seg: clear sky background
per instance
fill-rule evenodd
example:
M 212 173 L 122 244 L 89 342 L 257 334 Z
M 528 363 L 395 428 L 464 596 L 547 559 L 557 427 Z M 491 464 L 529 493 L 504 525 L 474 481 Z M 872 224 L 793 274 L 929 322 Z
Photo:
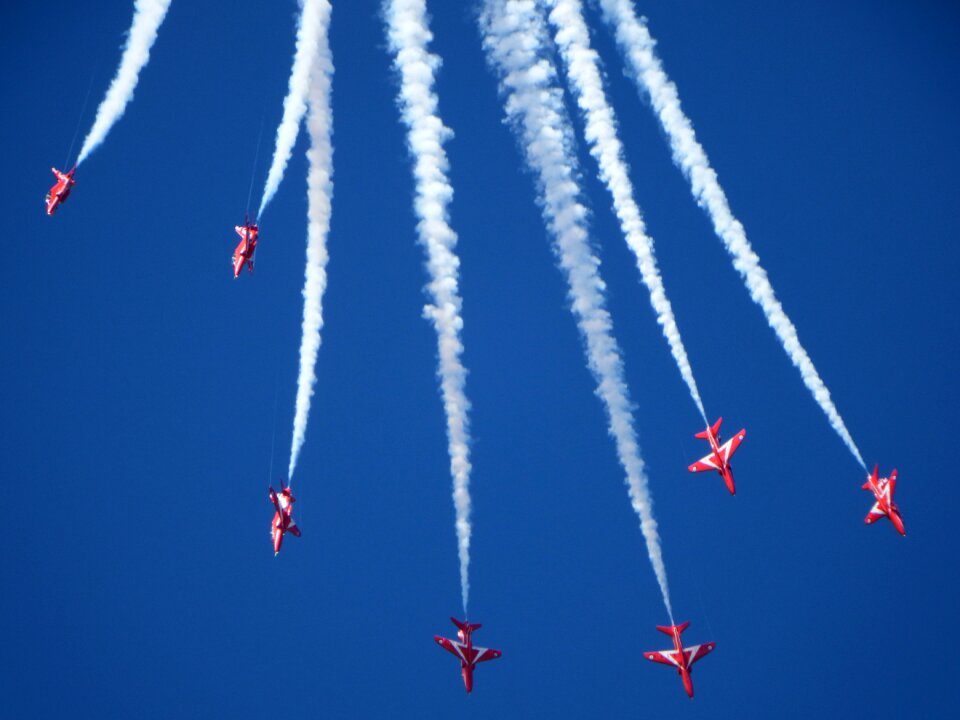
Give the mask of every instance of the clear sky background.
M 594 6 L 589 14 L 641 204 L 708 413 L 749 433 L 734 462 L 738 494 L 730 498 L 718 475 L 690 476 L 685 467 L 704 453 L 699 416 L 673 363 L 590 157 L 581 151 L 583 188 L 633 400 L 678 621 L 693 621 L 685 640 L 719 645 L 695 670 L 696 699 L 688 701 L 674 672 L 645 661 L 640 652 L 669 646 L 653 626 L 667 621 L 534 195 L 480 46 L 474 1 L 431 1 L 441 114 L 457 135 L 448 145 L 454 194 L 450 219 L 460 238 L 468 394 L 472 401 L 474 529 L 470 620 L 485 624 L 476 641 L 503 650 L 503 659 L 481 666 L 468 700 L 454 660 L 431 641 L 461 609 L 444 421 L 437 388 L 434 329 L 421 317 L 426 277 L 411 206 L 413 188 L 379 4 L 373 0 L 333 3 L 335 186 L 323 338 L 313 410 L 294 486 L 302 535 L 272 557 L 266 489 L 287 467 L 299 346 L 306 223 L 304 135 L 263 222 L 255 275 L 232 279 L 230 259 L 253 175 L 252 210 L 259 201 L 294 49 L 296 2 L 174 2 L 127 113 L 80 169 L 71 199 L 50 219 L 43 212 L 51 165 L 62 168 L 91 82 L 74 155 L 116 68 L 133 3 L 6 3 L 0 57 L 3 219 L 0 476 L 8 503 L 0 569 L 0 702 L 12 718 L 197 718 L 686 717 L 690 718 L 949 717 L 959 702 L 956 481 L 957 319 L 960 14 L 950 2 L 640 2 L 666 67 L 737 213 L 868 464 L 901 471 L 897 495 L 909 535 L 901 539 L 886 520 L 866 528 L 862 473 L 807 392 L 687 189 L 648 105 L 640 99 Z

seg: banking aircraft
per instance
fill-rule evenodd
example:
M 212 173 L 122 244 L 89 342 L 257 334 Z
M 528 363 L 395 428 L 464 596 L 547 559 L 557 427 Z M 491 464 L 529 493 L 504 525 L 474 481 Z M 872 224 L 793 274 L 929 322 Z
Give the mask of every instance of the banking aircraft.
M 905 530 L 899 508 L 893 499 L 897 480 L 897 469 L 893 470 L 888 478 L 878 478 L 878 464 L 872 474 L 867 476 L 867 480 L 861 489 L 873 491 L 876 501 L 863 522 L 871 524 L 883 516 L 887 516 L 900 534 L 905 537 Z
M 257 225 L 249 223 L 249 219 L 245 219 L 244 226 L 235 226 L 235 231 L 242 239 L 235 249 L 233 256 L 233 261 L 234 277 L 238 278 L 245 264 L 250 272 L 253 272 L 254 261 L 253 258 L 257 243 L 259 229 Z
M 275 552 L 275 556 L 279 554 L 284 536 L 288 532 L 297 537 L 301 537 L 301 532 L 292 518 L 292 507 L 295 499 L 289 486 L 285 487 L 281 478 L 281 491 L 278 495 L 272 487 L 268 487 L 269 498 L 275 508 L 275 514 L 271 526 L 271 533 Z
M 696 438 L 708 440 L 711 447 L 711 453 L 688 467 L 689 472 L 696 472 L 714 470 L 721 475 L 731 495 L 736 495 L 733 474 L 729 462 L 745 437 L 745 429 L 741 429 L 733 438 L 721 445 L 719 431 L 722 421 L 722 417 L 711 427 L 707 426 L 706 430 L 695 434 Z
M 435 635 L 434 639 L 439 645 L 458 658 L 461 664 L 462 675 L 467 694 L 472 693 L 473 683 L 473 672 L 476 664 L 501 657 L 502 653 L 498 650 L 478 647 L 474 647 L 472 641 L 472 632 L 480 628 L 482 624 L 471 624 L 467 622 L 462 622 L 452 617 L 451 620 L 458 629 L 457 634 L 459 641 L 455 641 Z
M 685 691 L 691 699 L 694 695 L 691 675 L 692 665 L 715 649 L 716 644 L 711 642 L 684 648 L 680 637 L 690 624 L 688 620 L 680 625 L 668 626 L 656 626 L 656 629 L 672 637 L 675 649 L 643 653 L 646 659 L 676 668 L 682 679 Z
M 50 168 L 58 180 L 45 197 L 47 207 L 46 211 L 48 215 L 53 215 L 58 206 L 66 201 L 75 182 L 73 178 L 76 169 L 75 165 L 69 172 L 63 173 L 55 168 Z

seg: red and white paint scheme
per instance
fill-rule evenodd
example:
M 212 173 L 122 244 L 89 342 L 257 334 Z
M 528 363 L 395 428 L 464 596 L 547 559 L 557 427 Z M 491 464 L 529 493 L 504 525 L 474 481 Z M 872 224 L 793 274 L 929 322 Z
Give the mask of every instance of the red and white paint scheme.
M 646 659 L 676 668 L 682 679 L 685 691 L 691 699 L 694 695 L 691 675 L 692 665 L 708 654 L 716 647 L 716 643 L 711 642 L 684 648 L 681 639 L 681 635 L 690 624 L 688 620 L 680 625 L 668 626 L 656 626 L 656 629 L 672 637 L 674 645 L 674 650 L 668 650 L 643 653 Z
M 50 168 L 57 179 L 57 181 L 47 194 L 45 198 L 47 215 L 52 216 L 59 205 L 66 201 L 72 188 L 76 184 L 73 178 L 76 168 L 75 165 L 69 172 L 63 173 L 55 168 Z
M 460 660 L 463 679 L 467 694 L 472 693 L 473 683 L 473 671 L 477 663 L 500 658 L 502 654 L 499 650 L 478 647 L 474 647 L 472 641 L 472 632 L 480 628 L 482 624 L 474 624 L 463 622 L 451 617 L 451 621 L 458 629 L 457 635 L 459 641 L 455 641 L 435 635 L 434 640 L 441 646 Z
M 719 431 L 722 421 L 722 417 L 711 427 L 707 427 L 706 430 L 695 434 L 695 438 L 708 440 L 711 447 L 711 453 L 689 466 L 688 471 L 695 472 L 713 470 L 719 472 L 732 496 L 736 494 L 733 474 L 729 462 L 732 457 L 745 437 L 745 429 L 741 429 L 733 438 L 721 445 Z
M 289 532 L 296 537 L 301 537 L 301 532 L 292 518 L 292 509 L 295 499 L 289 487 L 285 487 L 281 479 L 281 491 L 278 495 L 272 487 L 268 487 L 269 498 L 275 508 L 275 514 L 271 526 L 271 534 L 276 557 L 279 554 L 285 533 Z
M 235 226 L 235 231 L 242 239 L 235 249 L 233 256 L 233 262 L 234 278 L 238 278 L 245 264 L 250 272 L 253 272 L 254 261 L 253 258 L 256 248 L 259 230 L 257 224 L 250 224 L 247 218 L 243 226 Z
M 893 499 L 897 480 L 897 469 L 893 470 L 888 478 L 878 478 L 878 465 L 876 465 L 873 473 L 867 476 L 867 480 L 861 489 L 873 491 L 876 501 L 865 518 L 864 523 L 871 524 L 883 516 L 887 516 L 900 534 L 905 537 L 905 530 L 899 508 Z

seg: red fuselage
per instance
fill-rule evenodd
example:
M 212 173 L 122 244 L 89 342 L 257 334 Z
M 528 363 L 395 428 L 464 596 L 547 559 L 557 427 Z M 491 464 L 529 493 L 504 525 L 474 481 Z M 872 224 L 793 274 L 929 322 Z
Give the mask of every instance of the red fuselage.
M 73 178 L 76 167 L 64 174 L 55 168 L 50 168 L 57 179 L 55 184 L 46 195 L 46 211 L 48 216 L 52 216 L 59 205 L 66 201 L 75 182 Z
M 457 636 L 458 640 L 454 641 L 438 636 L 434 637 L 435 641 L 458 659 L 461 665 L 461 673 L 467 694 L 472 693 L 473 685 L 473 675 L 474 669 L 478 663 L 499 658 L 502 653 L 498 650 L 473 646 L 472 637 L 472 631 L 482 627 L 478 624 L 471 624 L 450 618 L 458 628 Z
M 722 423 L 722 417 L 712 426 L 707 426 L 705 430 L 695 434 L 695 438 L 707 440 L 710 446 L 710 453 L 688 467 L 689 472 L 697 472 L 716 471 L 722 477 L 727 488 L 731 495 L 736 495 L 736 490 L 730 460 L 745 437 L 745 429 L 741 429 L 726 443 L 722 442 L 719 430 Z
M 657 630 L 669 635 L 673 642 L 673 650 L 656 651 L 643 653 L 646 659 L 675 668 L 680 676 L 686 693 L 692 699 L 694 695 L 691 673 L 692 665 L 711 652 L 715 647 L 715 643 L 710 642 L 685 648 L 681 639 L 681 635 L 689 625 L 688 621 L 679 625 L 665 626 L 657 626 Z
M 728 460 L 724 458 L 720 448 L 721 444 L 720 440 L 719 433 L 715 434 L 708 429 L 708 440 L 712 450 L 716 457 L 719 466 L 718 471 L 722 477 L 728 490 L 732 495 L 736 495 L 735 485 L 732 470 Z
M 271 486 L 269 490 L 269 498 L 275 508 L 275 514 L 271 524 L 271 534 L 276 557 L 279 554 L 285 534 L 289 532 L 298 538 L 301 532 L 292 518 L 292 509 L 295 499 L 289 488 L 283 488 L 279 494 L 275 493 Z
M 253 272 L 253 258 L 256 248 L 258 236 L 258 226 L 247 224 L 243 226 L 236 226 L 235 230 L 241 238 L 241 240 L 235 249 L 233 256 L 233 261 L 234 277 L 238 278 L 245 264 L 251 273 Z
M 684 688 L 688 696 L 692 698 L 694 694 L 690 669 L 690 665 L 686 656 L 678 627 L 675 625 L 672 629 L 672 638 L 678 664 L 678 672 L 681 676 Z
M 893 470 L 889 478 L 878 478 L 878 467 L 875 467 L 873 473 L 868 476 L 863 488 L 872 492 L 876 500 L 875 504 L 866 517 L 864 522 L 869 525 L 884 515 L 889 519 L 900 535 L 905 536 L 905 529 L 898 505 L 894 502 L 893 497 L 896 485 L 897 471 Z

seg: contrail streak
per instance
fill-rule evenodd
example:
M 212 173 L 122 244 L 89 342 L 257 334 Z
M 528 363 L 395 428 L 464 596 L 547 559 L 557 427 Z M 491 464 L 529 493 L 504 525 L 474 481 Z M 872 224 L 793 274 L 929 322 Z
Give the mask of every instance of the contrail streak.
M 327 31 L 329 16 L 329 3 L 324 0 L 301 0 L 302 10 L 298 23 L 295 55 L 290 77 L 288 93 L 283 104 L 283 115 L 276 135 L 275 150 L 257 215 L 258 219 L 275 194 L 282 180 L 298 135 L 300 124 L 307 110 L 308 94 L 311 89 L 311 69 Z
M 757 255 L 752 249 L 742 225 L 733 215 L 726 196 L 702 146 L 697 142 L 691 122 L 682 111 L 676 86 L 668 77 L 654 51 L 655 43 L 643 19 L 638 19 L 629 0 L 599 0 L 606 21 L 614 28 L 617 41 L 626 58 L 641 91 L 647 94 L 671 145 L 673 158 L 691 184 L 691 191 L 698 204 L 708 213 L 715 231 L 732 257 L 734 266 L 742 276 L 754 302 L 760 306 L 792 362 L 799 370 L 804 382 L 836 431 L 861 466 L 865 469 L 863 458 L 849 433 L 811 359 L 799 340 L 796 329 L 777 298 Z
M 133 96 L 142 68 L 148 63 L 150 51 L 156 39 L 159 27 L 163 21 L 172 0 L 136 0 L 134 15 L 117 73 L 97 111 L 94 123 L 83 144 L 76 165 L 81 164 L 93 150 L 103 142 L 113 125 L 120 119 Z
M 585 343 L 589 367 L 598 383 L 597 391 L 608 413 L 609 431 L 615 442 L 619 460 L 624 469 L 631 503 L 638 516 L 650 559 L 672 622 L 672 612 L 665 569 L 644 464 L 640 456 L 619 348 L 612 334 L 612 322 L 604 300 L 604 284 L 598 273 L 599 261 L 591 251 L 586 226 L 587 209 L 579 202 L 580 191 L 575 178 L 575 163 L 571 150 L 573 143 L 556 80 L 556 72 L 544 49 L 545 26 L 533 0 L 487 0 L 480 21 L 489 60 L 500 75 L 501 89 L 506 98 L 506 112 L 524 147 L 527 163 L 536 176 L 544 218 L 554 239 L 554 247 L 567 279 L 572 308 Z
M 585 135 L 591 154 L 599 165 L 600 175 L 612 197 L 613 205 L 627 243 L 634 254 L 644 283 L 649 290 L 651 303 L 675 361 L 705 424 L 709 424 L 677 323 L 659 272 L 652 238 L 647 234 L 642 214 L 634 198 L 634 192 L 618 135 L 616 117 L 605 95 L 596 52 L 591 48 L 588 28 L 584 19 L 580 0 L 545 0 L 549 10 L 549 19 L 555 30 L 554 39 L 563 59 L 575 98 L 585 119 Z
M 442 61 L 426 49 L 432 38 L 426 15 L 425 0 L 389 0 L 384 6 L 390 45 L 394 55 L 393 63 L 400 76 L 399 104 L 413 161 L 416 186 L 415 210 L 417 215 L 419 240 L 427 254 L 427 266 L 431 279 L 428 286 L 432 300 L 423 313 L 434 324 L 438 345 L 438 372 L 447 425 L 448 448 L 453 485 L 463 610 L 466 615 L 468 602 L 471 525 L 469 403 L 465 391 L 467 372 L 461 361 L 463 346 L 460 334 L 463 324 L 458 286 L 459 259 L 455 252 L 457 237 L 448 222 L 448 205 L 454 191 L 446 174 L 449 166 L 443 143 L 453 135 L 439 117 L 433 76 Z
M 328 41 L 331 6 L 328 0 L 307 0 L 315 13 L 313 18 L 318 28 L 315 52 L 307 78 L 307 98 L 309 105 L 307 124 L 311 145 L 307 153 L 309 163 L 308 178 L 308 233 L 304 287 L 302 292 L 304 299 L 300 361 L 288 479 L 292 478 L 304 440 L 316 378 L 315 367 L 321 340 L 320 334 L 323 324 L 323 311 L 322 302 L 327 283 L 326 267 L 328 259 L 326 240 L 330 225 L 332 194 L 332 114 L 330 98 L 333 63 Z

